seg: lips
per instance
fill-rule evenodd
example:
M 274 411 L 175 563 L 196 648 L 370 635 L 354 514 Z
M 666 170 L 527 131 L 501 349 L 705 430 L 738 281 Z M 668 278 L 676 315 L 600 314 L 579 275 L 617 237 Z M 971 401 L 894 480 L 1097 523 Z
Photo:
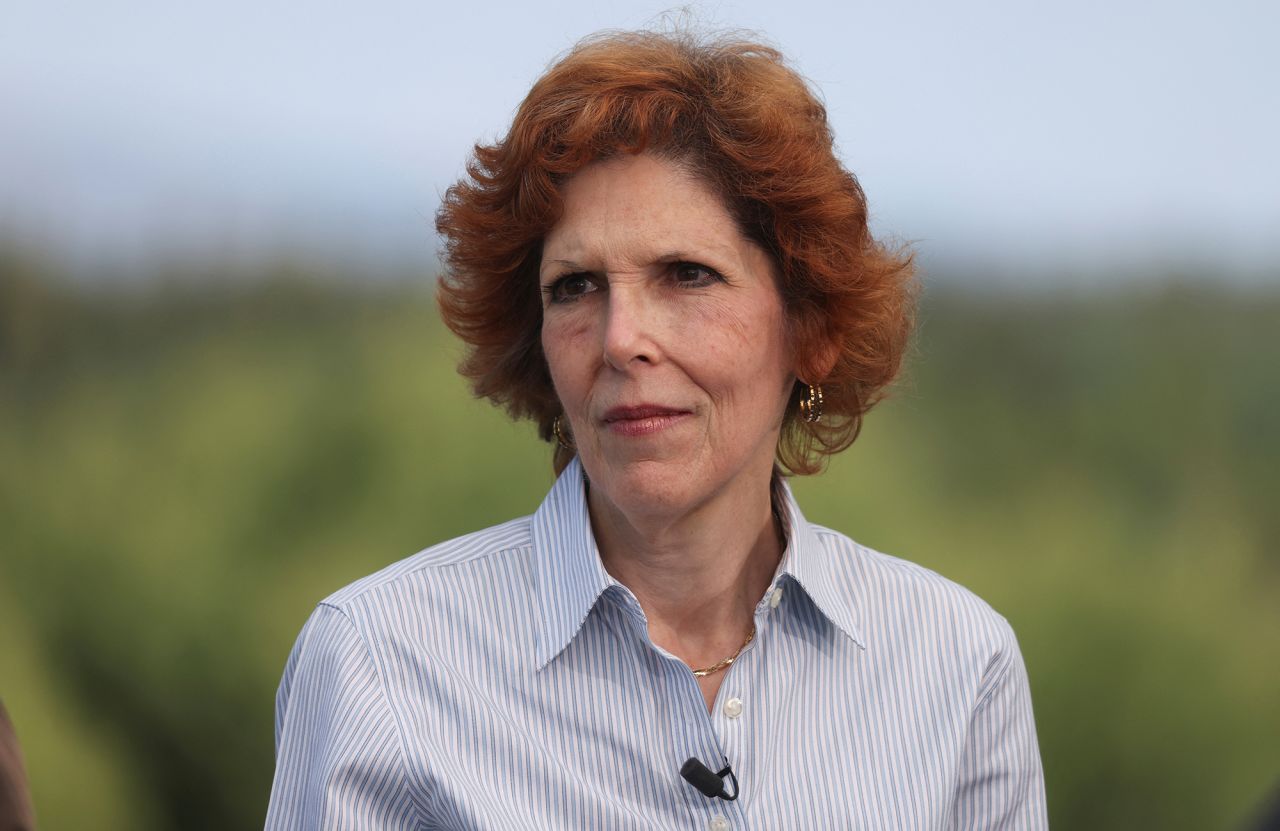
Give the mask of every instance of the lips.
M 643 404 L 632 406 L 620 406 L 609 409 L 603 416 L 603 421 L 608 424 L 617 422 L 688 414 L 688 410 L 649 404 Z
M 614 407 L 606 411 L 602 420 L 609 431 L 620 435 L 631 436 L 642 436 L 661 431 L 675 425 L 693 414 L 687 410 L 652 404 L 635 405 Z

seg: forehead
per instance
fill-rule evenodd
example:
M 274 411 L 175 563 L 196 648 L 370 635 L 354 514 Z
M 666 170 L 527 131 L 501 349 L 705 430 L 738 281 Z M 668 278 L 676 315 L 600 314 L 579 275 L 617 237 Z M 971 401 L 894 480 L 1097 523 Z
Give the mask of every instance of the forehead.
M 682 165 L 648 153 L 594 162 L 571 177 L 561 186 L 562 215 L 545 239 L 544 258 L 606 254 L 640 255 L 662 251 L 700 251 L 740 256 L 744 247 L 755 247 L 741 232 L 726 205 L 713 188 Z

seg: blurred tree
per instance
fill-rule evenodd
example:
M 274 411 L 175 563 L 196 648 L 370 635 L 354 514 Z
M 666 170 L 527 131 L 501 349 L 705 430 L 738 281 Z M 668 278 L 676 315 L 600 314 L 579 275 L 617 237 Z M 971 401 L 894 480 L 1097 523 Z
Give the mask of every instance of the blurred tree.
M 158 277 L 125 289 L 68 285 L 33 258 L 0 252 L 0 687 L 23 736 L 43 827 L 219 829 L 260 825 L 272 773 L 272 696 L 288 650 L 313 603 L 341 585 L 431 543 L 533 510 L 551 481 L 548 448 L 469 395 L 452 369 L 459 349 L 436 323 L 427 280 L 364 289 L 285 266 L 236 279 Z M 1192 829 L 1242 823 L 1280 777 L 1280 630 L 1277 489 L 1280 478 L 1280 395 L 1274 368 L 1280 292 L 1166 284 L 1095 295 L 933 293 L 927 298 L 916 361 L 895 399 L 871 416 L 864 437 L 823 476 L 796 486 L 808 514 L 870 544 L 933 567 L 977 590 L 1015 623 L 1031 671 L 1055 827 Z M 74 771 L 80 785 L 69 798 L 65 777 Z

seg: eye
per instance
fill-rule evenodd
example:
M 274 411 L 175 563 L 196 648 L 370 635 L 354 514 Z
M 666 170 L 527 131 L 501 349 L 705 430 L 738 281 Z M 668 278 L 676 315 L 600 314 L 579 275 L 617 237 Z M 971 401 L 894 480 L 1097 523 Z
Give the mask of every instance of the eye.
M 566 303 L 574 301 L 598 288 L 588 273 L 581 272 L 562 276 L 543 289 L 551 303 Z
M 713 269 L 697 263 L 689 262 L 680 262 L 673 265 L 672 274 L 674 281 L 678 286 L 686 288 L 694 288 L 703 287 L 722 280 L 721 275 Z

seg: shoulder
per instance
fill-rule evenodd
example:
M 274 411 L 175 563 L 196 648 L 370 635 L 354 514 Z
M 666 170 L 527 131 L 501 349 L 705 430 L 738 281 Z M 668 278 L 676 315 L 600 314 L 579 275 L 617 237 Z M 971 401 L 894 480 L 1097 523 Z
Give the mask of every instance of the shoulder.
M 925 566 L 872 549 L 828 528 L 812 525 L 812 529 L 832 562 L 837 592 L 848 599 L 859 624 L 872 641 L 916 639 L 938 647 L 940 641 L 989 655 L 1016 650 L 1016 641 L 1008 621 L 989 604 L 971 590 Z
M 305 658 L 335 667 L 345 666 L 355 658 L 378 665 L 390 660 L 398 645 L 413 644 L 414 649 L 432 644 L 457 629 L 468 630 L 463 620 L 485 620 L 497 603 L 512 605 L 522 596 L 529 566 L 531 542 L 530 517 L 524 517 L 436 544 L 356 581 L 320 600 L 301 630 L 286 667 L 281 693 L 286 694 L 294 666 Z
M 347 611 L 371 595 L 394 593 L 419 580 L 446 576 L 465 579 L 471 573 L 484 570 L 488 560 L 511 555 L 528 549 L 531 545 L 531 517 L 526 516 L 436 544 L 343 587 L 322 600 L 321 604 Z

